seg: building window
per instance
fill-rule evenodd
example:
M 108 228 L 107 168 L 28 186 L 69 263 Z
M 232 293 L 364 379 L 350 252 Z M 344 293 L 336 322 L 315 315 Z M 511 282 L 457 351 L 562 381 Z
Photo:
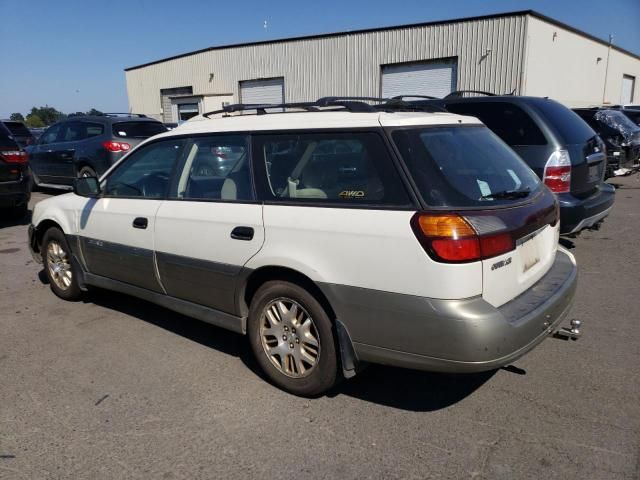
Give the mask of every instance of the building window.
M 177 108 L 178 112 L 178 123 L 183 122 L 199 114 L 198 103 L 184 103 L 182 104 L 178 104 Z

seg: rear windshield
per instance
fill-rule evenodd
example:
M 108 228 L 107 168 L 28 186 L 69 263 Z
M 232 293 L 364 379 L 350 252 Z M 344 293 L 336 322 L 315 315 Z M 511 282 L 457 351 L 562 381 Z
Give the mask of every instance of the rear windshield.
M 542 103 L 536 103 L 532 106 L 544 120 L 553 127 L 557 134 L 562 138 L 558 139 L 563 143 L 568 145 L 573 144 L 581 144 L 589 140 L 596 134 L 588 124 L 573 111 L 558 102 L 551 100 L 547 100 Z
M 7 128 L 11 131 L 13 135 L 31 137 L 32 135 L 26 126 L 20 122 L 6 121 L 2 123 L 4 123 Z
M 423 128 L 397 130 L 391 135 L 426 203 L 435 207 L 483 207 L 508 204 L 519 202 L 539 190 L 541 184 L 537 176 L 515 153 L 486 127 L 425 127 Z
M 147 138 L 167 131 L 168 130 L 162 123 L 158 122 L 146 121 L 148 122 L 121 122 L 113 124 L 113 134 L 118 137 L 129 138 Z
M 628 109 L 630 110 L 624 110 L 623 112 L 631 121 L 640 126 L 640 110 L 634 110 Z
M 547 141 L 543 133 L 529 115 L 518 106 L 510 102 L 493 101 L 489 102 L 474 102 L 446 103 L 446 109 L 454 113 L 473 116 L 478 118 L 505 142 L 509 145 L 514 146 L 547 145 Z
M 9 148 L 13 149 L 17 148 L 17 144 L 12 137 L 10 131 L 0 122 L 0 148 L 5 149 L 9 149 Z

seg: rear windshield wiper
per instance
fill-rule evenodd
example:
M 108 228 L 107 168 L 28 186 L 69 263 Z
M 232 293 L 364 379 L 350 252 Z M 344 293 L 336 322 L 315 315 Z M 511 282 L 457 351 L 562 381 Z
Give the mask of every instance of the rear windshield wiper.
M 526 189 L 522 190 L 512 190 L 506 191 L 508 190 L 496 192 L 481 196 L 480 199 L 514 199 L 523 198 L 527 197 L 530 193 L 530 189 Z

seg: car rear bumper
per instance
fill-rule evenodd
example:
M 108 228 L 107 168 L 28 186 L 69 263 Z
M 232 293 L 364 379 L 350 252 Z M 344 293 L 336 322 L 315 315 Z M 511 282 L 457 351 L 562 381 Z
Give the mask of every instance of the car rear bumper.
M 610 212 L 613 206 L 615 199 L 615 188 L 608 184 L 602 182 L 598 187 L 593 195 L 584 199 L 577 198 L 570 194 L 559 194 L 558 197 L 560 205 L 560 231 L 561 235 L 575 234 L 584 229 L 592 227 L 603 220 Z
M 321 286 L 335 310 L 337 316 L 347 329 L 352 340 L 357 360 L 424 370 L 459 373 L 491 370 L 511 363 L 535 347 L 549 335 L 558 331 L 572 304 L 577 284 L 577 269 L 572 254 L 559 248 L 554 264 L 547 274 L 526 292 L 501 307 L 494 307 L 480 297 L 462 300 L 442 300 L 383 292 L 365 293 L 360 289 L 345 292 L 330 285 Z
M 16 207 L 21 206 L 29 202 L 30 198 L 31 184 L 29 175 L 23 175 L 19 180 L 13 181 L 0 182 L 0 207 Z

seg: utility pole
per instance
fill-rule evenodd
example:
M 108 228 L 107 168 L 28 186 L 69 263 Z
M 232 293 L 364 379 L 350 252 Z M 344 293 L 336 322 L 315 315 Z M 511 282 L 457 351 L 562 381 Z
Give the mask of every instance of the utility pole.
M 605 74 L 603 91 L 602 100 L 602 104 L 605 104 L 606 95 L 606 91 L 608 75 L 608 71 L 610 55 L 613 39 L 613 34 L 609 34 L 609 41 L 607 57 L 605 70 Z

